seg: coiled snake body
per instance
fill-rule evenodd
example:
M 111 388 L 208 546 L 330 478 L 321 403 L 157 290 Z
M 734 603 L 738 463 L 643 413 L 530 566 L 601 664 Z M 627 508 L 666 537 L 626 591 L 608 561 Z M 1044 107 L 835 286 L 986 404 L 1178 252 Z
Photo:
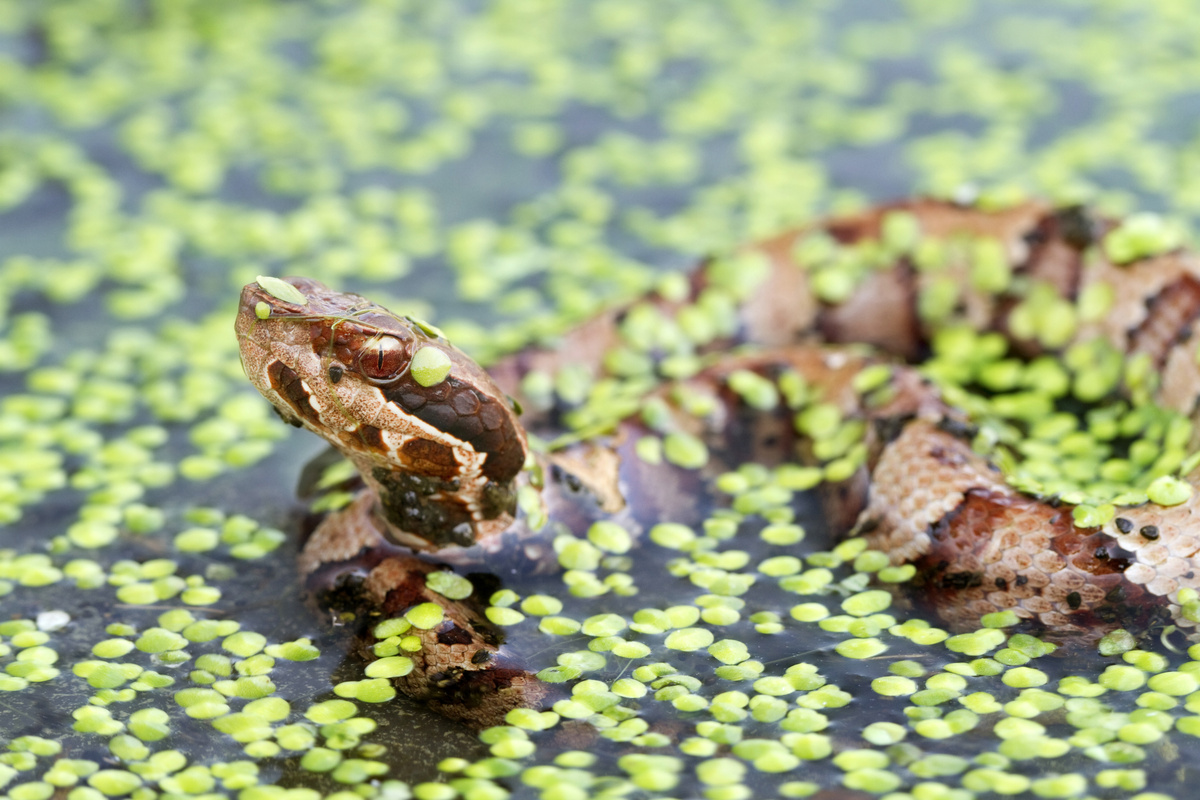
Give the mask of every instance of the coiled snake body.
M 443 606 L 444 620 L 421 635 L 412 671 L 395 682 L 450 715 L 480 725 L 496 723 L 514 705 L 538 705 L 545 687 L 510 656 L 473 598 L 451 599 L 430 589 L 427 577 L 449 565 L 526 563 L 532 570 L 557 568 L 547 531 L 580 535 L 596 520 L 614 520 L 634 534 L 700 503 L 721 503 L 712 479 L 744 460 L 823 463 L 829 516 L 899 563 L 915 564 L 920 590 L 949 625 L 974 627 L 982 614 L 1006 609 L 1059 638 L 1089 638 L 1122 625 L 1138 631 L 1167 622 L 1192 635 L 1200 618 L 1195 559 L 1200 546 L 1186 455 L 1199 389 L 1200 262 L 1139 229 L 1095 219 L 1079 208 L 1055 210 L 1033 202 L 998 210 L 912 200 L 790 232 L 699 269 L 691 280 L 591 320 L 565 336 L 554 350 L 525 350 L 484 372 L 431 327 L 307 279 L 263 279 L 244 288 L 236 325 L 246 374 L 286 420 L 320 434 L 355 464 L 365 486 L 350 505 L 326 518 L 304 548 L 300 567 L 318 591 L 356 575 L 356 602 L 386 618 L 428 601 Z M 1012 431 L 1062 419 L 1064 408 L 1114 430 L 1094 436 L 1111 450 L 1096 481 L 1072 484 L 1013 466 L 1036 449 Z M 564 370 L 621 378 L 626 391 L 579 408 L 536 388 Z M 656 457 L 638 441 L 662 435 L 704 445 L 699 459 Z M 1140 419 L 1177 458 L 1138 447 L 1131 419 Z M 952 406 L 964 384 L 982 384 L 986 398 L 965 412 Z M 930 375 L 907 365 L 939 349 L 952 351 Z M 567 445 L 531 450 L 525 427 L 544 441 L 567 431 Z M 995 409 L 1033 402 L 1011 422 L 996 421 Z M 1033 380 L 1042 373 L 1056 386 L 1035 397 Z M 1082 366 L 1067 375 L 1053 365 L 1063 357 Z M 1077 430 L 1060 435 L 1064 447 L 1081 446 Z M 841 425 L 835 446 L 819 419 Z M 1000 355 L 972 373 L 981 350 Z M 527 407 L 522 425 L 511 397 Z M 968 344 L 954 357 L 955 337 Z

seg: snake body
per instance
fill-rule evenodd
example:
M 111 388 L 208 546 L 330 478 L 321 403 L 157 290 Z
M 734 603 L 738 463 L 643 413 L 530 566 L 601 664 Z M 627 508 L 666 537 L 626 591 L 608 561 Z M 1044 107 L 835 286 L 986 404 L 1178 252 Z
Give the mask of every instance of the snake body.
M 915 199 L 788 232 L 697 270 L 687 284 L 600 315 L 565 335 L 554 349 L 529 348 L 484 371 L 430 326 L 307 279 L 263 279 L 244 288 L 236 325 L 246 374 L 286 420 L 322 435 L 356 465 L 364 487 L 351 504 L 325 519 L 305 546 L 300 566 L 313 588 L 386 618 L 428 601 L 443 606 L 444 622 L 420 634 L 412 672 L 395 680 L 402 689 L 473 725 L 493 724 L 515 705 L 537 706 L 547 689 L 507 652 L 476 598 L 449 599 L 431 589 L 427 577 L 447 564 L 557 569 L 547 530 L 581 535 L 596 520 L 617 521 L 636 535 L 656 522 L 678 520 L 690 508 L 722 502 L 713 479 L 743 461 L 830 461 L 817 433 L 801 424 L 795 384 L 862 434 L 835 454 L 847 469 L 823 488 L 831 518 L 900 564 L 915 564 L 919 591 L 951 626 L 969 629 L 985 614 L 1007 609 L 1057 638 L 1090 638 L 1119 626 L 1143 631 L 1163 622 L 1196 631 L 1197 501 L 1184 474 L 1169 505 L 1137 501 L 1091 517 L 1077 513 L 1078 500 L 1016 486 L 980 448 L 979 427 L 913 367 L 941 331 L 966 329 L 1006 344 L 1027 361 L 1069 353 L 1110 352 L 1138 366 L 1108 392 L 1173 413 L 1187 427 L 1199 397 L 1200 261 L 1176 248 L 1114 256 L 1116 225 L 1077 208 L 1057 209 L 1031 202 L 997 210 Z M 525 427 L 545 440 L 571 430 L 572 403 L 531 391 L 532 377 L 583 369 L 599 380 L 612 373 L 611 356 L 634 345 L 647 367 L 586 437 L 576 427 L 566 446 L 532 452 Z M 708 462 L 682 465 L 640 455 L 639 438 L 677 431 L 708 445 Z M 777 387 L 775 402 L 752 403 L 737 387 L 752 379 Z M 862 377 L 871 369 L 886 376 L 866 390 Z M 1069 312 L 1074 324 L 1055 329 L 1053 315 Z M 683 348 L 693 367 L 673 368 Z M 1118 500 L 1145 500 L 1134 491 Z

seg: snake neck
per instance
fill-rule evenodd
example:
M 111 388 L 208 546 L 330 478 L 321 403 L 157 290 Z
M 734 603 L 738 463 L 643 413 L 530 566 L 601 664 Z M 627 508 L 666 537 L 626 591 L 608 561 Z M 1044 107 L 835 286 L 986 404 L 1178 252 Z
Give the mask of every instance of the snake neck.
M 393 466 L 363 464 L 355 455 L 356 462 L 366 482 L 378 499 L 376 515 L 382 531 L 392 542 L 421 551 L 439 550 L 448 547 L 468 547 L 497 535 L 512 526 L 516 516 L 517 479 L 505 481 L 477 480 L 465 485 L 461 479 L 424 474 Z

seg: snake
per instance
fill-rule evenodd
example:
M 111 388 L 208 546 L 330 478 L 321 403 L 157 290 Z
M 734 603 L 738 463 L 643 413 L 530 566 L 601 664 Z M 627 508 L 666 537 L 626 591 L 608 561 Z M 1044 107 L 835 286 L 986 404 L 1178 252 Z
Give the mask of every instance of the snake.
M 1054 638 L 1090 640 L 1118 628 L 1142 631 L 1168 626 L 1197 638 L 1200 538 L 1194 425 L 1200 391 L 1200 262 L 1152 218 L 1109 219 L 1084 208 L 1027 200 L 1003 206 L 913 199 L 821 220 L 709 259 L 689 275 L 577 324 L 552 345 L 529 346 L 483 369 L 430 324 L 306 278 L 260 278 L 243 289 L 236 324 L 244 372 L 285 421 L 319 434 L 355 467 L 357 489 L 344 507 L 324 517 L 303 548 L 298 565 L 313 593 L 376 619 L 395 618 L 423 603 L 442 607 L 437 625 L 417 630 L 411 672 L 394 678 L 396 686 L 446 715 L 484 728 L 515 707 L 538 707 L 549 691 L 486 618 L 480 594 L 440 593 L 431 577 L 449 570 L 556 572 L 562 541 L 581 538 L 598 523 L 620 526 L 637 548 L 645 531 L 661 522 L 698 523 L 711 508 L 731 505 L 720 478 L 748 462 L 790 468 L 797 488 L 819 492 L 832 527 L 912 569 L 912 591 L 953 629 L 972 629 L 985 614 L 1006 613 Z M 1046 461 L 1091 473 L 1072 481 L 1046 473 Z M 362 650 L 371 659 L 381 638 L 367 631 Z M 1044 457 L 1047 435 L 1069 454 Z

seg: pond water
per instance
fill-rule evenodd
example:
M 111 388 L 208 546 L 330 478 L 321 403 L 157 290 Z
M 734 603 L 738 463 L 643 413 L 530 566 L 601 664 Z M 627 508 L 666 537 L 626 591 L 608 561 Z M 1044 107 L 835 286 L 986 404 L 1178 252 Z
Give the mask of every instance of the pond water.
M 644 658 L 617 657 L 599 635 L 542 633 L 533 614 L 508 634 L 535 669 L 580 665 L 601 734 L 527 720 L 480 736 L 401 697 L 378 703 L 352 697 L 366 663 L 351 653 L 351 629 L 307 601 L 294 566 L 307 509 L 294 490 L 302 468 L 324 445 L 280 422 L 241 374 L 232 327 L 238 289 L 257 275 L 305 274 L 433 321 L 483 362 L 554 335 L 712 254 L 829 213 L 915 193 L 1003 200 L 1026 192 L 1112 211 L 1158 210 L 1187 226 L 1200 210 L 1200 101 L 1194 89 L 1200 14 L 1185 2 L 903 2 L 892 4 L 598 0 L 141 2 L 137 0 L 0 1 L 0 741 L 0 787 L 16 800 L 227 796 L 497 798 L 840 796 L 963 797 L 1036 792 L 1041 797 L 1187 797 L 1197 750 L 1192 662 L 1181 639 L 1148 635 L 1133 658 L 1068 648 L 989 675 L 954 671 L 976 657 L 946 648 L 903 594 L 884 605 L 878 657 L 847 658 L 836 649 L 853 635 L 789 613 L 800 603 L 823 603 L 831 613 L 870 588 L 823 523 L 815 498 L 798 491 L 784 504 L 807 535 L 788 547 L 763 540 L 763 514 L 719 530 L 707 555 L 646 541 L 596 574 L 625 576 L 638 593 L 571 597 L 559 576 L 509 579 L 506 589 L 562 597 L 564 618 L 671 610 L 670 629 L 706 631 L 730 649 L 668 645 L 668 631 L 620 633 L 651 648 Z M 756 567 L 785 553 L 833 576 L 809 591 Z M 1111 688 L 1089 701 L 1096 680 L 1109 669 Z

